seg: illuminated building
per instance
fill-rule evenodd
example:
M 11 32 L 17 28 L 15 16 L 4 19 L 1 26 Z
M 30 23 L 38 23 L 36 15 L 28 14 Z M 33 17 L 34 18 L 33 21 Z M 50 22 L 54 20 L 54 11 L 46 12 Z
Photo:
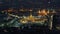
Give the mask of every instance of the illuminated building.
M 25 17 L 27 18 L 22 18 L 20 21 L 23 23 L 29 23 L 29 22 L 33 23 L 37 23 L 46 21 L 48 19 L 44 18 L 39 18 L 41 17 L 37 18 L 36 17 L 38 16 L 32 16 L 32 14 L 30 14 L 30 16 Z M 24 21 L 25 21 L 26 22 L 24 22 Z
M 36 13 L 38 13 L 38 17 L 40 15 L 44 16 L 47 15 L 47 11 L 46 13 L 45 9 L 41 10 L 40 12 L 40 10 Z

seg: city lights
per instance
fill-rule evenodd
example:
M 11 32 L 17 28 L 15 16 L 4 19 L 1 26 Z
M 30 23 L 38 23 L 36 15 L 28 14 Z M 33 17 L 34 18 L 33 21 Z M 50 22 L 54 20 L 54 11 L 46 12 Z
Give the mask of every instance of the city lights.
M 22 24 L 23 25 L 23 24 L 28 24 L 29 23 L 29 24 L 40 24 L 40 25 L 43 25 L 46 24 L 45 26 L 48 25 L 50 30 L 52 30 L 52 26 L 53 24 L 52 24 L 53 22 L 52 21 L 53 21 L 53 16 L 56 13 L 55 10 L 53 10 L 50 12 L 50 10 L 47 9 L 38 9 L 37 11 L 34 11 L 33 9 L 18 9 L 18 10 L 15 10 L 15 9 L 9 9 L 5 11 L 8 14 L 8 16 L 10 16 L 6 19 L 9 20 L 9 17 L 16 18 L 16 19 L 14 19 L 9 23 L 5 24 L 8 25 L 14 23 L 14 21 L 19 21 L 15 23 L 18 23 L 19 22 L 19 24 Z M 19 27 L 19 25 L 18 24 L 14 25 L 14 26 L 10 25 L 10 27 Z M 18 13 L 20 13 L 20 11 L 22 16 L 19 16 L 19 14 Z M 25 15 L 24 13 L 29 13 L 27 14 L 28 16 Z M 14 14 L 15 12 L 17 12 L 17 14 Z M 49 23 L 49 25 L 47 24 L 47 21 Z M 32 14 L 36 14 L 36 16 Z M 48 21 L 48 19 L 50 20 Z M 16 11 L 14 12 L 14 11 Z M 34 12 L 32 13 L 32 12 Z M 4 11 L 4 10 L 3 10 Z M 46 10 L 47 10 L 47 11 Z M 10 13 L 11 12 L 11 13 Z M 23 15 L 22 14 L 23 14 Z M 28 15 L 29 14 L 29 15 Z
M 27 34 L 31 33 L 30 34 L 32 33 L 35 34 L 33 33 L 38 34 L 53 34 L 58 33 L 56 34 L 60 33 L 60 0 L 0 0 L 0 32 L 16 32 L 24 34 L 28 33 Z

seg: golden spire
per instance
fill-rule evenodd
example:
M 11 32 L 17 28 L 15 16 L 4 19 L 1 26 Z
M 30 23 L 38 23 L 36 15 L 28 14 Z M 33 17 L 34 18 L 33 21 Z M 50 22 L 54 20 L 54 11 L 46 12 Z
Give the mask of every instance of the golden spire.
M 40 9 L 38 12 L 39 13 L 41 13 Z
M 44 8 L 41 12 L 39 9 L 38 13 L 38 17 L 40 15 L 44 16 L 48 14 L 47 13 Z
M 49 10 L 47 12 L 49 15 Z
M 28 17 L 32 18 L 33 17 L 32 14 Z

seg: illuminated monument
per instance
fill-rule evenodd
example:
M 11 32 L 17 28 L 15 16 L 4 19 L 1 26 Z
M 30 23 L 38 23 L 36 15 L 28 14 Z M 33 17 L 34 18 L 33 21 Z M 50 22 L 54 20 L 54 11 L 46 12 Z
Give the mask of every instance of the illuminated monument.
M 32 15 L 32 12 L 34 12 L 32 10 L 29 10 L 27 11 L 27 10 L 21 10 L 21 11 L 23 11 L 23 12 L 25 11 L 28 12 L 29 11 L 30 12 L 30 15 L 26 16 L 25 15 L 19 16 L 17 14 L 16 15 L 14 15 L 9 12 L 13 10 L 8 10 L 7 12 L 8 12 L 8 14 L 9 16 L 18 18 L 19 23 L 21 23 L 21 24 L 36 24 L 37 25 L 37 24 L 44 25 L 44 24 L 47 24 L 51 30 L 52 29 L 53 14 L 56 12 L 54 10 L 50 12 L 50 10 L 48 10 L 46 11 L 44 8 L 43 10 L 38 10 L 38 11 L 36 11 L 37 16 Z M 15 20 L 11 21 L 12 22 Z M 48 21 L 48 19 L 50 20 Z M 19 10 L 20 11 L 20 10 Z M 48 17 L 48 18 L 47 17 Z M 48 24 L 47 23 L 48 23 Z M 28 26 L 28 25 L 27 26 Z M 14 27 L 15 27 L 15 26 Z

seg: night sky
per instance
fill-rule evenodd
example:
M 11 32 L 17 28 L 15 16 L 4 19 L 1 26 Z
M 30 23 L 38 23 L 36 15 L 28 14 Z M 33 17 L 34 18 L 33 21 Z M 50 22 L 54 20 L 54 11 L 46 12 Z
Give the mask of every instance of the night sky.
M 27 8 L 60 8 L 60 0 L 0 0 L 0 6 L 1 10 L 3 8 L 7 9 L 5 8 L 12 8 L 10 7 L 17 8 L 22 8 L 20 7 Z

